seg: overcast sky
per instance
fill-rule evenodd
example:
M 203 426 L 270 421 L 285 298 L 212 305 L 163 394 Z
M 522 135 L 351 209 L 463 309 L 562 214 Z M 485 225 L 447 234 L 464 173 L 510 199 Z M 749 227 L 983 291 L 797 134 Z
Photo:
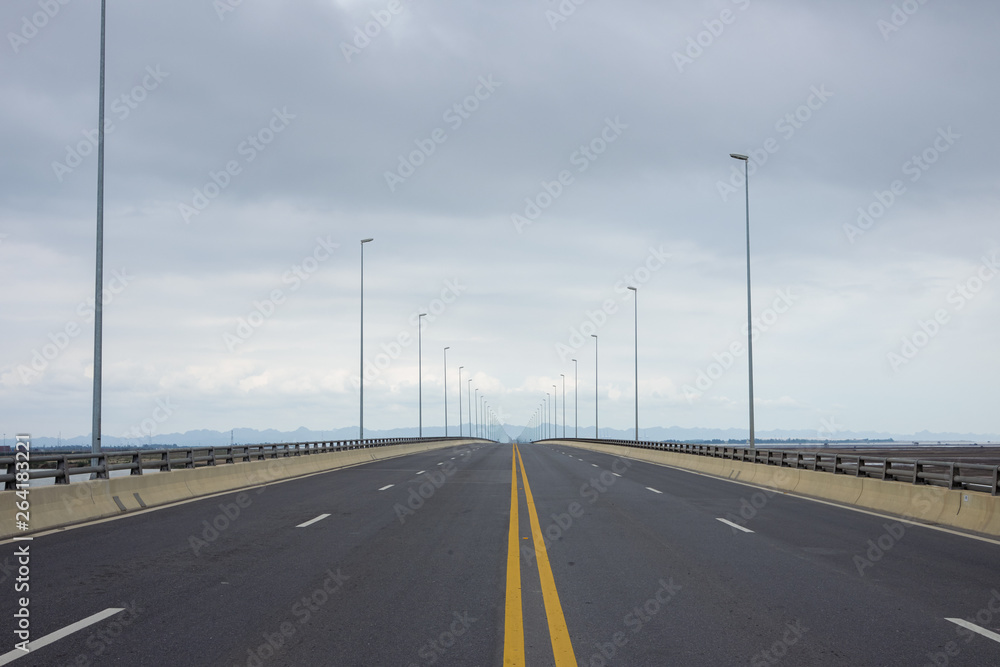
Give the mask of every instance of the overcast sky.
M 375 237 L 365 248 L 365 353 L 376 369 L 365 383 L 366 429 L 417 425 L 417 312 L 428 312 L 423 333 L 424 425 L 444 423 L 443 346 L 448 350 L 449 419 L 455 429 L 459 365 L 505 422 L 525 424 L 546 395 L 566 375 L 572 425 L 574 357 L 579 360 L 579 425 L 594 425 L 595 332 L 599 337 L 600 423 L 620 429 L 633 424 L 633 286 L 638 287 L 639 427 L 747 427 L 745 190 L 735 152 L 751 155 L 750 200 L 757 430 L 1000 433 L 996 406 L 1000 332 L 997 127 L 1000 6 L 992 2 L 718 0 L 709 2 L 522 0 L 450 3 L 346 0 L 111 2 L 107 20 L 105 222 L 104 433 L 119 436 L 154 418 L 156 432 L 240 427 L 333 429 L 358 424 L 360 239 Z M 6 0 L 0 7 L 0 124 L 4 158 L 0 165 L 0 425 L 6 433 L 73 436 L 90 433 L 96 198 L 100 7 L 98 1 Z

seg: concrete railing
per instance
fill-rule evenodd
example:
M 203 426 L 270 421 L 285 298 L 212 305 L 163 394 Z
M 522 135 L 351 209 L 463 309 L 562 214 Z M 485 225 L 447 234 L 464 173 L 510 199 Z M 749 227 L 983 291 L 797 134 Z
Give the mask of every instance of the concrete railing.
M 50 467 L 31 468 L 32 478 L 56 477 L 57 484 L 18 490 L 0 490 L 0 540 L 100 519 L 111 518 L 157 506 L 274 483 L 303 476 L 415 453 L 487 441 L 473 438 L 425 438 L 288 444 L 128 452 L 109 452 L 101 456 L 97 466 L 67 467 L 80 457 L 90 460 L 92 454 L 50 455 L 31 454 L 32 463 L 41 462 Z M 85 472 L 104 473 L 104 478 L 68 483 L 68 475 Z M 130 475 L 110 477 L 110 471 L 130 469 Z M 108 460 L 117 457 L 135 457 L 129 462 L 113 463 Z M 162 474 L 141 474 L 150 469 L 164 470 Z M 29 508 L 24 512 L 17 512 L 26 501 Z
M 825 453 L 817 451 L 798 451 L 676 443 L 601 439 L 579 439 L 579 441 L 672 452 L 755 463 L 774 466 L 817 471 L 915 484 L 926 484 L 985 493 L 995 496 L 1000 495 L 1000 466 L 903 458 L 896 458 L 863 454 Z M 575 439 L 560 439 L 569 443 Z
M 385 439 L 351 440 L 249 445 L 236 445 L 220 447 L 175 448 L 151 450 L 111 451 L 74 453 L 42 454 L 33 452 L 30 458 L 29 479 L 54 478 L 56 484 L 69 484 L 71 475 L 91 474 L 98 479 L 108 479 L 112 471 L 129 470 L 131 475 L 142 475 L 145 470 L 167 471 L 253 461 L 318 454 L 427 441 L 437 441 L 443 438 L 389 438 Z M 16 460 L 14 454 L 0 457 L 0 469 L 6 469 L 6 474 L 0 474 L 5 490 L 13 490 L 16 484 L 15 473 Z M 85 465 L 73 465 L 82 461 Z
M 815 498 L 890 514 L 909 521 L 947 526 L 1000 537 L 1000 497 L 997 493 L 997 467 L 958 463 L 827 453 L 772 450 L 611 440 L 553 439 L 539 443 L 570 446 L 669 466 L 770 490 Z

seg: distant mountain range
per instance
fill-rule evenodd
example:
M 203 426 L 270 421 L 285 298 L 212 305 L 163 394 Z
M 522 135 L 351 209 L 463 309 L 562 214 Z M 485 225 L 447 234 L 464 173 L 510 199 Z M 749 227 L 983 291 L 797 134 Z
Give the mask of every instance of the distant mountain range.
M 224 446 L 232 442 L 236 444 L 257 444 L 355 439 L 358 434 L 357 426 L 321 431 L 303 428 L 292 431 L 266 430 L 239 428 L 228 431 L 199 430 L 158 435 L 141 439 L 104 435 L 101 442 L 108 447 L 137 447 L 153 445 L 189 447 L 204 446 Z M 832 433 L 803 430 L 757 431 L 756 440 L 826 441 L 877 440 L 883 441 L 936 443 L 945 442 L 1000 443 L 1000 434 L 986 434 L 924 431 L 910 434 L 897 434 L 882 432 L 839 431 Z M 640 439 L 656 441 L 702 442 L 717 440 L 726 441 L 746 441 L 747 433 L 745 429 L 717 429 L 709 428 L 653 427 L 640 429 Z M 62 447 L 85 448 L 90 446 L 91 438 L 87 435 L 68 438 L 32 437 L 33 447 Z M 366 430 L 366 438 L 415 437 L 419 434 L 417 428 L 401 428 L 388 430 Z M 616 439 L 633 439 L 635 430 L 601 428 L 601 438 Z M 436 437 L 444 435 L 444 427 L 427 427 L 423 429 L 424 436 Z M 505 428 L 510 437 L 518 437 L 526 427 L 507 424 Z M 580 437 L 593 437 L 593 427 L 580 426 L 579 433 Z M 457 426 L 449 428 L 449 435 L 458 435 Z M 573 437 L 573 428 L 568 426 L 566 435 Z M 468 424 L 463 432 L 468 435 Z M 561 436 L 562 425 L 557 430 Z

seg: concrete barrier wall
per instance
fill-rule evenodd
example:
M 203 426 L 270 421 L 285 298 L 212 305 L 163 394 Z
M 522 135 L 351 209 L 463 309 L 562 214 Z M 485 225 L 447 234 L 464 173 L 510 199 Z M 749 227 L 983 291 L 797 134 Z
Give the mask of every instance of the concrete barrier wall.
M 15 523 L 15 491 L 0 491 L 0 540 L 88 521 L 121 515 L 133 511 L 302 476 L 430 450 L 466 445 L 477 441 L 469 439 L 455 439 L 341 451 L 178 470 L 163 473 L 129 476 L 33 488 L 29 493 L 31 531 L 17 531 Z
M 672 452 L 586 442 L 556 441 L 552 444 L 590 450 L 674 467 L 777 490 L 872 510 L 920 522 L 940 525 L 1000 537 L 1000 496 L 927 485 L 917 485 L 849 475 L 783 467 Z

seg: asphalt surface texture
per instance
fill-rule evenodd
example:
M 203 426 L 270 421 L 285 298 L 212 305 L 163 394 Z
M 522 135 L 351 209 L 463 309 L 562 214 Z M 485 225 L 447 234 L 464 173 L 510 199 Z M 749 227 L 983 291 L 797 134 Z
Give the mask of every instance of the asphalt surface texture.
M 371 463 L 84 525 L 0 546 L 0 613 L 5 640 L 0 665 L 210 665 L 258 667 L 274 665 L 582 665 L 751 665 L 1000 665 L 1000 541 L 970 537 L 666 467 L 562 445 L 478 443 Z M 56 639 L 27 653 L 14 650 L 21 596 L 29 598 L 31 640 Z M 17 592 L 18 555 L 27 543 L 30 553 L 29 592 Z M 64 629 L 108 610 L 107 615 L 67 635 Z

